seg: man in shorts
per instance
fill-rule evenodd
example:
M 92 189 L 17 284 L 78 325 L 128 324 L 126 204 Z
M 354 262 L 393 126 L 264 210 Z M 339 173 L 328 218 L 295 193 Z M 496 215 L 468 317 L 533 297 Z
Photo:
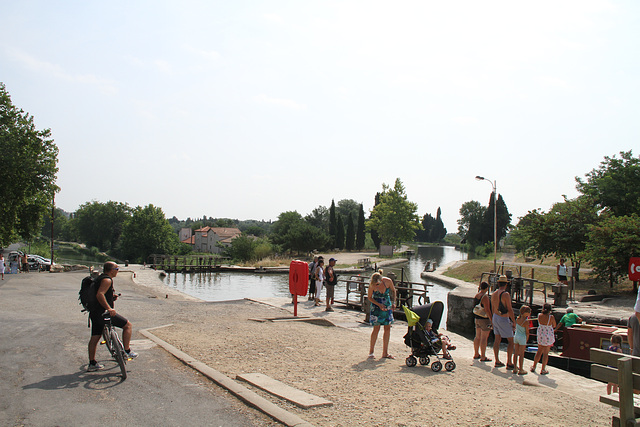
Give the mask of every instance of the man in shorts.
M 91 324 L 91 337 L 88 346 L 89 363 L 88 367 L 88 371 L 94 371 L 104 368 L 95 359 L 97 346 L 101 338 L 104 326 L 104 320 L 102 316 L 105 311 L 108 311 L 111 318 L 112 325 L 123 329 L 122 333 L 123 345 L 129 358 L 134 358 L 139 356 L 130 349 L 130 342 L 132 334 L 132 324 L 124 317 L 116 313 L 114 306 L 114 301 L 118 298 L 114 294 L 113 281 L 119 270 L 118 264 L 111 262 L 106 262 L 103 267 L 103 273 L 95 280 L 99 283 L 96 295 L 97 303 L 95 308 L 91 309 L 89 313 Z
M 337 260 L 330 257 L 329 264 L 325 269 L 325 273 L 326 301 L 326 311 L 331 312 L 335 310 L 330 306 L 333 302 L 334 298 L 335 285 L 337 284 L 337 276 L 334 271 L 334 267 Z
M 505 275 L 501 275 L 498 280 L 498 290 L 491 295 L 492 322 L 495 339 L 493 348 L 495 357 L 495 368 L 506 366 L 499 359 L 499 351 L 502 338 L 506 338 L 508 342 L 507 353 L 507 362 L 506 364 L 507 370 L 511 370 L 515 367 L 512 362 L 512 357 L 514 349 L 514 333 L 516 326 L 514 312 L 512 307 L 510 294 L 506 290 L 508 280 Z

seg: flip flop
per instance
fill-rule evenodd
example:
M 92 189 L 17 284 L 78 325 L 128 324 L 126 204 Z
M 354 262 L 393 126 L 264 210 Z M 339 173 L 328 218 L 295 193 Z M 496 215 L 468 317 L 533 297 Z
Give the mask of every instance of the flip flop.
M 473 359 L 479 359 L 482 357 L 478 355 L 479 356 L 474 356 Z
M 516 367 L 512 364 L 507 363 L 506 368 L 507 366 L 507 370 L 511 370 L 515 368 Z
M 382 356 L 382 358 L 391 359 L 395 359 L 395 357 L 393 355 L 389 354 L 385 356 Z
M 482 359 L 481 357 L 480 362 L 490 362 L 493 360 L 489 358 L 484 357 L 486 358 Z
M 531 367 L 530 372 L 535 373 L 536 369 L 535 367 Z
M 518 373 L 518 375 L 526 375 L 529 373 L 524 370 L 520 370 Z
M 495 369 L 496 368 L 504 367 L 505 365 L 504 363 L 500 362 L 496 362 L 494 365 Z
M 545 368 L 545 370 L 541 370 L 540 373 L 541 375 L 545 375 L 549 374 L 549 370 L 548 372 Z
M 374 359 L 375 357 L 375 356 L 372 352 L 368 357 L 368 359 Z

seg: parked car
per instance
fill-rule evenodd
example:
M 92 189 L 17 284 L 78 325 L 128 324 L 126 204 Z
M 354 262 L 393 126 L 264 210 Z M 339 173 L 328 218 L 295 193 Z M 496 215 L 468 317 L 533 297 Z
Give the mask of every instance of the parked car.
M 15 261 L 19 261 L 19 257 L 20 257 L 25 254 L 24 253 L 20 251 L 11 251 L 8 255 L 6 259 L 10 262 Z
M 47 259 L 38 255 L 27 255 L 28 264 L 31 270 L 38 270 L 49 271 L 51 267 L 51 260 Z

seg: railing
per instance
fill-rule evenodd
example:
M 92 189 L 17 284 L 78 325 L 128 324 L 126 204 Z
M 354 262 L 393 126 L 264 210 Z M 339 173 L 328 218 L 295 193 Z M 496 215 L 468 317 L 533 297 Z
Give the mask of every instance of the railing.
M 411 309 L 414 305 L 414 300 L 419 306 L 430 302 L 428 294 L 428 287 L 434 286 L 432 284 L 401 281 L 395 284 L 396 292 L 396 305 L 398 309 L 403 305 L 407 305 Z M 354 276 L 349 279 L 340 279 L 337 281 L 346 283 L 346 298 L 345 303 L 349 306 L 360 307 L 362 311 L 368 312 L 369 303 L 368 298 L 368 278 L 361 276 Z
M 552 292 L 554 287 L 558 285 L 557 283 L 546 282 L 531 278 L 517 277 L 513 277 L 509 279 L 509 283 L 506 290 L 511 294 L 512 302 L 519 304 L 525 303 L 532 307 L 534 292 L 539 292 L 543 294 L 544 299 L 544 303 L 547 303 L 547 299 L 550 294 L 548 287 Z M 501 275 L 494 273 L 488 273 L 484 272 L 481 276 L 480 282 L 485 281 L 485 276 L 487 277 L 486 281 L 490 284 L 490 287 L 494 292 L 497 288 L 497 278 Z M 535 289 L 534 284 L 542 285 L 542 289 Z M 527 284 L 524 283 L 526 280 Z

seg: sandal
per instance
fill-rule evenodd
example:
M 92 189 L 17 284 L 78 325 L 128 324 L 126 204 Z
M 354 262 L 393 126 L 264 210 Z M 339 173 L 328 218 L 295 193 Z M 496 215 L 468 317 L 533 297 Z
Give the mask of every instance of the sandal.
M 455 345 L 451 345 L 446 348 L 449 350 L 456 350 L 457 347 Z
M 391 359 L 395 359 L 395 357 L 393 355 L 389 354 L 385 355 L 387 356 L 382 356 L 382 358 Z
M 524 370 L 519 370 L 518 375 L 526 375 L 529 373 Z
M 479 354 L 478 356 L 474 356 L 473 359 L 480 359 L 481 357 Z
M 496 368 L 504 367 L 505 365 L 504 363 L 500 362 L 496 362 L 494 365 L 495 369 Z
M 507 363 L 506 366 L 507 370 L 512 370 L 516 367 L 512 364 Z
M 534 367 L 533 365 L 530 370 L 530 372 L 535 373 L 536 369 L 535 365 Z
M 452 360 L 452 356 L 449 354 L 445 355 L 442 357 L 447 360 Z
M 481 357 L 480 362 L 491 362 L 492 360 L 492 359 L 485 357 L 483 360 Z
M 544 370 L 541 370 L 540 373 L 541 375 L 545 375 L 549 374 L 549 370 L 548 372 L 545 368 Z
M 374 359 L 375 357 L 374 353 L 370 353 L 372 354 L 369 354 L 368 359 Z

